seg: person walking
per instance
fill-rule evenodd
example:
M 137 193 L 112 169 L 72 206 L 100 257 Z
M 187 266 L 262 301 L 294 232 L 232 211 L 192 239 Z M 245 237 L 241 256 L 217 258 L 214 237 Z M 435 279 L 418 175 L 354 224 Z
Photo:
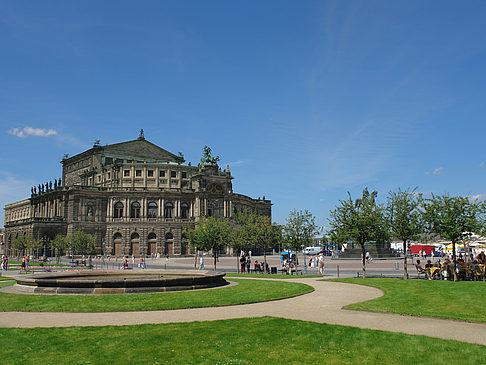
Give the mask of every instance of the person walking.
M 241 272 L 244 273 L 245 273 L 246 261 L 246 259 L 244 255 L 243 254 L 240 258 L 240 262 Z
M 204 269 L 204 258 L 202 254 L 199 261 L 199 269 L 202 270 Z
M 318 264 L 319 272 L 323 277 L 324 275 L 324 255 L 321 253 L 318 258 Z

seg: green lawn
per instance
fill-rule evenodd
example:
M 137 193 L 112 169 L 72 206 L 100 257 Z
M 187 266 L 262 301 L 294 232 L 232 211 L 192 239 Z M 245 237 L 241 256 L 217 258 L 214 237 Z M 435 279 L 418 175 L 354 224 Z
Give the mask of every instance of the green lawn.
M 106 295 L 33 295 L 0 293 L 0 311 L 51 311 L 84 312 L 120 311 L 150 310 L 219 306 L 248 303 L 280 299 L 295 296 L 313 291 L 313 288 L 307 285 L 298 283 L 239 279 L 231 279 L 239 284 L 235 286 L 208 290 L 142 294 Z M 0 286 L 12 285 L 12 282 L 0 282 Z
M 276 279 L 290 279 L 307 278 L 311 278 L 322 277 L 322 275 L 297 275 L 275 274 L 260 274 L 238 273 L 227 273 L 225 277 L 232 277 L 255 278 Z
M 485 303 L 486 293 L 486 282 L 472 281 L 457 282 L 434 280 L 407 280 L 387 278 L 369 278 L 365 279 L 355 278 L 349 279 L 335 279 L 334 281 L 367 285 L 381 289 L 385 294 L 384 296 L 373 300 L 346 306 L 346 308 L 378 312 L 388 312 L 418 316 L 426 316 L 477 322 L 486 322 L 486 307 Z
M 476 345 L 447 340 L 370 330 L 269 317 L 259 318 L 173 324 L 125 326 L 18 329 L 0 329 L 0 343 L 3 364 L 160 364 L 164 363 L 177 364 L 372 364 L 482 364 L 486 356 L 486 346 Z

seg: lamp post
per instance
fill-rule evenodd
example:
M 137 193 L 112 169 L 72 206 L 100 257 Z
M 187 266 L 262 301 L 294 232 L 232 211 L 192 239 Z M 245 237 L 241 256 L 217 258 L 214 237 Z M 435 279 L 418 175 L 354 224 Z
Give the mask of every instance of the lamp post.
M 102 265 L 103 269 L 105 265 L 106 246 L 106 244 L 104 238 L 102 241 Z

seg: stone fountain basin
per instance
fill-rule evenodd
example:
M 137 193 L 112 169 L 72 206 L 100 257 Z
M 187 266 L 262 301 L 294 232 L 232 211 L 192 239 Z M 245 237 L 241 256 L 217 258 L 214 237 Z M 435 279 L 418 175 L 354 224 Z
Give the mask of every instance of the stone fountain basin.
M 141 270 L 137 271 L 125 270 L 105 270 L 103 271 L 67 272 L 44 273 L 25 275 L 17 275 L 13 278 L 18 282 L 14 286 L 15 291 L 36 294 L 114 294 L 164 292 L 210 288 L 229 284 L 224 278 L 225 273 L 210 271 L 186 270 Z

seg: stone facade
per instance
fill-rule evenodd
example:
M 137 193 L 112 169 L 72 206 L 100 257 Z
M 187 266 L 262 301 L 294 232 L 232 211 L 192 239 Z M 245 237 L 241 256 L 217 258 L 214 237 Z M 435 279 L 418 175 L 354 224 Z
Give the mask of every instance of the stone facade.
M 182 255 L 191 253 L 183 232 L 186 225 L 195 225 L 202 217 L 209 216 L 231 218 L 235 212 L 246 210 L 271 217 L 271 202 L 264 198 L 255 199 L 232 192 L 232 177 L 228 166 L 223 170 L 216 164 L 200 164 L 196 166 L 185 164 L 182 155 L 175 155 L 147 141 L 142 132 L 137 140 L 103 146 L 96 144 L 91 149 L 61 161 L 63 168 L 62 178 L 33 188 L 29 199 L 6 205 L 5 210 L 5 241 L 6 253 L 13 254 L 13 241 L 17 236 L 27 234 L 46 243 L 58 234 L 64 235 L 80 230 L 96 236 L 96 253 L 119 256 L 126 255 L 146 255 L 157 254 Z

